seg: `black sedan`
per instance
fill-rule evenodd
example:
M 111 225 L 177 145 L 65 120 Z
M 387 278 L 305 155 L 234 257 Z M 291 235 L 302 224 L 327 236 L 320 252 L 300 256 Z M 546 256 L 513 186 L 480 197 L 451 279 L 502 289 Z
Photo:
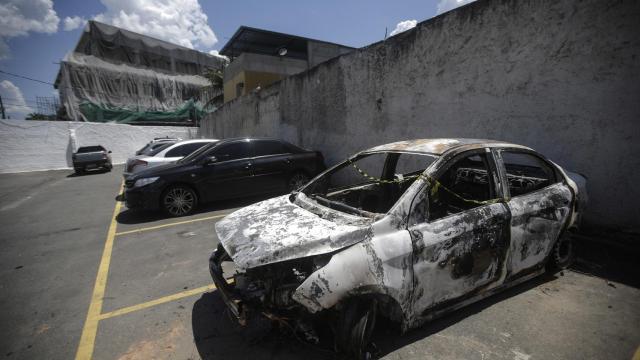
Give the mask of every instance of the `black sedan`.
M 137 173 L 126 180 L 124 199 L 128 208 L 154 210 L 162 209 L 172 216 L 182 216 L 190 213 L 201 203 L 232 198 L 271 193 L 283 193 L 297 189 L 326 168 L 322 154 L 316 151 L 305 150 L 283 141 L 271 139 L 238 138 L 223 140 L 204 147 L 175 163 L 156 167 Z

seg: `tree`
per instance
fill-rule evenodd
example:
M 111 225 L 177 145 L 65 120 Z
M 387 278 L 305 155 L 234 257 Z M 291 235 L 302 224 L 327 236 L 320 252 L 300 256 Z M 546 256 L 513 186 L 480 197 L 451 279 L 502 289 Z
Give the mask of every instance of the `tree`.
M 224 85 L 223 76 L 223 69 L 207 68 L 204 73 L 203 76 L 209 80 L 210 85 L 205 87 L 201 93 L 206 94 L 204 98 L 209 98 L 204 105 L 204 108 L 214 107 L 218 106 L 222 103 L 223 99 L 223 89 Z
M 204 77 L 208 79 L 210 83 L 210 87 L 215 91 L 222 91 L 223 89 L 223 70 L 219 69 L 207 68 L 204 73 Z

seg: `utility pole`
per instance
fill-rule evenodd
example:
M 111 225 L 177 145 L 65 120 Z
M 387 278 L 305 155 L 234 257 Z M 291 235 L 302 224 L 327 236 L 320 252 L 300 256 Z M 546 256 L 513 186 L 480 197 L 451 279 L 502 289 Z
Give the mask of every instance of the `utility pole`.
M 0 96 L 0 108 L 2 115 L 2 119 L 5 119 L 6 118 L 5 113 L 5 109 L 3 104 L 1 94 Z

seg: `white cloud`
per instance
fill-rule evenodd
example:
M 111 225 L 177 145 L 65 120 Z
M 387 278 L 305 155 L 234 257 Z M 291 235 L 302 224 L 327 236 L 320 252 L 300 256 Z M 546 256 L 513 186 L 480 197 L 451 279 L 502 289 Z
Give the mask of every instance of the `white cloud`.
M 230 61 L 228 57 L 220 54 L 218 50 L 211 50 L 207 53 L 210 55 L 221 58 L 228 62 Z
M 454 9 L 458 7 L 472 2 L 476 0 L 440 0 L 440 1 L 437 6 L 437 14 L 440 14 Z
M 87 20 L 82 17 L 78 16 L 75 16 L 71 17 L 66 17 L 63 22 L 63 27 L 65 31 L 69 31 L 74 30 L 81 27 L 85 24 Z
M 20 89 L 9 80 L 4 80 L 0 82 L 0 94 L 2 97 L 6 113 L 12 118 L 18 118 L 16 119 L 24 118 L 26 114 L 33 112 L 35 111 L 26 104 L 24 97 Z
M 406 21 L 402 21 L 397 24 L 395 29 L 390 33 L 390 37 L 395 35 L 413 28 L 417 25 L 417 20 L 404 20 Z
M 52 0 L 3 0 L 0 4 L 0 60 L 9 56 L 9 49 L 6 43 L 6 39 L 19 36 L 26 36 L 29 32 L 50 33 L 56 33 L 60 19 L 54 9 Z
M 207 17 L 197 0 L 100 0 L 108 10 L 94 17 L 97 21 L 104 22 L 133 31 L 191 48 L 210 48 L 219 41 L 207 22 Z

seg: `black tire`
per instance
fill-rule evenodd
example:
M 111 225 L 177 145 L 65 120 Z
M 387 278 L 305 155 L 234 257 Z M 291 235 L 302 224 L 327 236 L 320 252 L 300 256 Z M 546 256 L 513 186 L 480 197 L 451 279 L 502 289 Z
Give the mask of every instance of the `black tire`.
M 575 258 L 575 254 L 573 241 L 571 236 L 569 233 L 565 233 L 555 243 L 550 255 L 548 270 L 553 271 L 557 271 L 566 269 L 571 266 Z
M 296 172 L 288 179 L 287 184 L 287 188 L 289 192 L 296 190 L 305 185 L 309 182 L 310 178 L 305 173 L 301 172 Z
M 367 360 L 372 358 L 372 345 L 370 341 L 375 325 L 377 314 L 377 304 L 374 300 L 354 299 L 348 302 L 340 311 L 337 319 L 334 333 L 336 349 L 354 359 L 363 360 Z
M 175 217 L 188 215 L 192 213 L 195 209 L 197 207 L 198 201 L 197 195 L 194 190 L 187 186 L 181 185 L 170 186 L 167 190 L 165 190 L 161 198 L 161 206 L 168 215 Z

